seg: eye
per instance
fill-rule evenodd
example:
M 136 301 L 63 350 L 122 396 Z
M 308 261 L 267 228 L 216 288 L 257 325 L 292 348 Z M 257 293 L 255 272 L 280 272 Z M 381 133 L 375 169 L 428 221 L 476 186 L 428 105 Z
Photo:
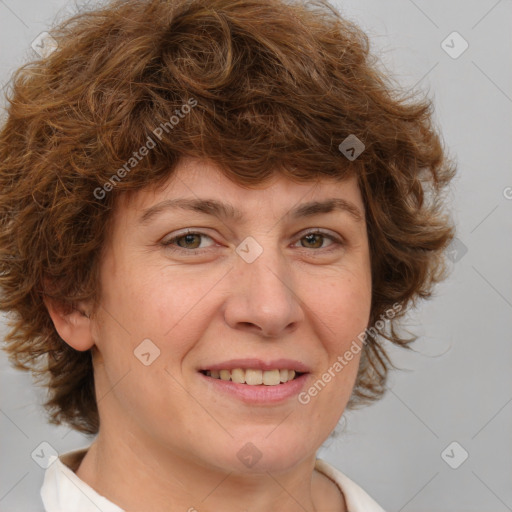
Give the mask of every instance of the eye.
M 308 249 L 324 249 L 323 243 L 326 239 L 332 242 L 326 247 L 330 247 L 333 245 L 338 246 L 343 245 L 343 241 L 339 238 L 333 235 L 324 232 L 320 230 L 316 230 L 304 234 L 299 240 L 299 242 L 305 240 L 307 245 L 305 247 L 302 243 L 302 247 Z
M 201 246 L 201 238 L 213 239 L 204 233 L 188 230 L 164 240 L 160 243 L 167 249 L 175 252 L 179 252 L 191 254 L 198 254 L 206 251 L 215 244 L 211 244 L 208 246 Z M 301 242 L 301 249 L 317 249 L 334 250 L 344 245 L 343 240 L 331 234 L 326 233 L 317 229 L 303 234 L 297 243 L 304 241 L 306 245 Z M 326 248 L 324 245 L 325 239 L 331 242 Z
M 162 241 L 161 244 L 167 248 L 173 251 L 178 251 L 183 250 L 187 252 L 194 253 L 200 252 L 205 247 L 199 247 L 197 243 L 201 244 L 201 237 L 205 237 L 211 240 L 213 239 L 204 233 L 191 231 L 187 231 Z M 177 243 L 177 247 L 176 248 L 175 243 Z

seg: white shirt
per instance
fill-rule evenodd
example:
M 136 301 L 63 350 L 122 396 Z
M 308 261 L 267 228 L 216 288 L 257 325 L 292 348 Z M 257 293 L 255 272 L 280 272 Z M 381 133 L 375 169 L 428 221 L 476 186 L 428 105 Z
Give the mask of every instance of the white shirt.
M 43 484 L 41 490 L 41 495 L 45 512 L 125 512 L 125 511 L 99 494 L 77 476 L 75 472 L 88 449 L 83 449 L 65 454 L 55 460 L 46 470 Z M 347 505 L 348 512 L 385 512 L 364 490 L 337 469 L 321 459 L 316 459 L 315 469 L 329 478 L 336 484 L 343 494 Z

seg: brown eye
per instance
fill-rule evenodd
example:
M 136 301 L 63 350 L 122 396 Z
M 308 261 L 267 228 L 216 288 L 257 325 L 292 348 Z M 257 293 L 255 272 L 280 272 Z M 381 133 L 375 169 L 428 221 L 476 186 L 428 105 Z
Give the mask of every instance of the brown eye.
M 196 243 L 199 242 L 199 246 L 200 244 L 200 235 L 196 234 L 187 234 L 173 239 L 178 242 L 178 245 L 183 248 L 195 249 L 199 247 L 194 244 L 194 238 Z M 181 244 L 180 241 L 184 241 Z M 191 245 L 195 245 L 195 246 L 192 247 Z
M 302 248 L 309 249 L 332 249 L 336 248 L 330 246 L 340 246 L 344 245 L 342 240 L 332 235 L 325 233 L 321 231 L 315 231 L 304 234 L 300 239 Z M 323 247 L 323 243 L 325 239 L 332 241 L 328 246 Z
M 206 249 L 209 247 L 200 247 L 203 237 L 212 240 L 208 235 L 200 232 L 193 232 L 189 231 L 175 236 L 162 241 L 161 244 L 168 249 L 172 251 L 179 251 L 192 253 L 201 252 L 202 249 Z
M 302 238 L 302 240 L 307 240 L 307 244 L 312 244 L 312 246 L 307 247 L 309 248 L 321 248 L 323 243 L 323 239 L 326 239 L 325 235 L 318 233 L 310 233 Z

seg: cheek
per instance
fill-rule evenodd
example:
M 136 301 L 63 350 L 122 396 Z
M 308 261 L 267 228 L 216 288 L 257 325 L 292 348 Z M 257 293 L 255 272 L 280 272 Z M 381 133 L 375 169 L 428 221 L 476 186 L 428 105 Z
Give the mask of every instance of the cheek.
M 371 301 L 371 285 L 365 277 L 348 276 L 341 279 L 329 279 L 330 284 L 324 288 L 325 293 L 319 293 L 314 296 L 317 333 L 327 356 L 311 384 L 299 398 L 301 404 L 305 404 L 313 426 L 321 423 L 328 432 L 335 427 L 347 405 L 357 377 L 362 348 L 361 335 L 367 327 L 370 313 Z
M 201 289 L 189 285 L 188 292 L 183 293 L 186 279 L 179 276 L 171 286 L 170 281 L 162 278 L 163 273 L 144 271 L 135 272 L 127 267 L 122 273 L 123 279 L 107 279 L 108 292 L 100 309 L 101 318 L 97 326 L 98 345 L 103 364 L 98 365 L 97 383 L 101 396 L 106 396 L 100 405 L 104 415 L 109 415 L 111 411 L 131 415 L 132 421 L 146 423 L 140 419 L 167 416 L 175 418 L 190 406 L 179 382 L 180 378 L 175 371 L 175 363 L 181 361 L 191 347 L 191 341 L 200 327 L 197 322 L 189 322 L 189 316 L 197 310 L 193 307 L 201 296 Z M 196 290 L 193 296 L 189 290 Z
M 317 294 L 316 303 L 317 313 L 330 328 L 334 339 L 333 343 L 340 349 L 348 342 L 366 329 L 369 319 L 371 304 L 371 283 L 366 275 L 346 275 L 340 279 L 331 279 L 324 289 L 324 293 Z
M 125 274 L 128 278 L 123 281 L 121 298 L 115 308 L 130 334 L 131 343 L 134 347 L 144 339 L 149 338 L 160 348 L 162 357 L 168 364 L 182 358 L 206 329 L 214 312 L 211 303 L 215 296 L 214 286 L 224 274 L 212 273 L 202 275 L 183 268 L 181 272 L 175 267 L 170 268 L 145 269 L 137 274 L 134 272 Z

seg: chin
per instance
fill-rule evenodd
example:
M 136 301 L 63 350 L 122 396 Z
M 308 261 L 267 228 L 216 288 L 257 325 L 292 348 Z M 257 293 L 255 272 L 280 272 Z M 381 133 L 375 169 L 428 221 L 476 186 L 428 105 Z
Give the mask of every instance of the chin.
M 237 436 L 232 446 L 236 447 L 233 471 L 248 473 L 277 472 L 290 470 L 306 458 L 315 454 L 316 450 L 314 445 L 309 446 L 305 433 L 301 436 L 290 427 L 286 428 L 282 425 L 273 431 L 275 427 L 262 429 L 253 435 Z

